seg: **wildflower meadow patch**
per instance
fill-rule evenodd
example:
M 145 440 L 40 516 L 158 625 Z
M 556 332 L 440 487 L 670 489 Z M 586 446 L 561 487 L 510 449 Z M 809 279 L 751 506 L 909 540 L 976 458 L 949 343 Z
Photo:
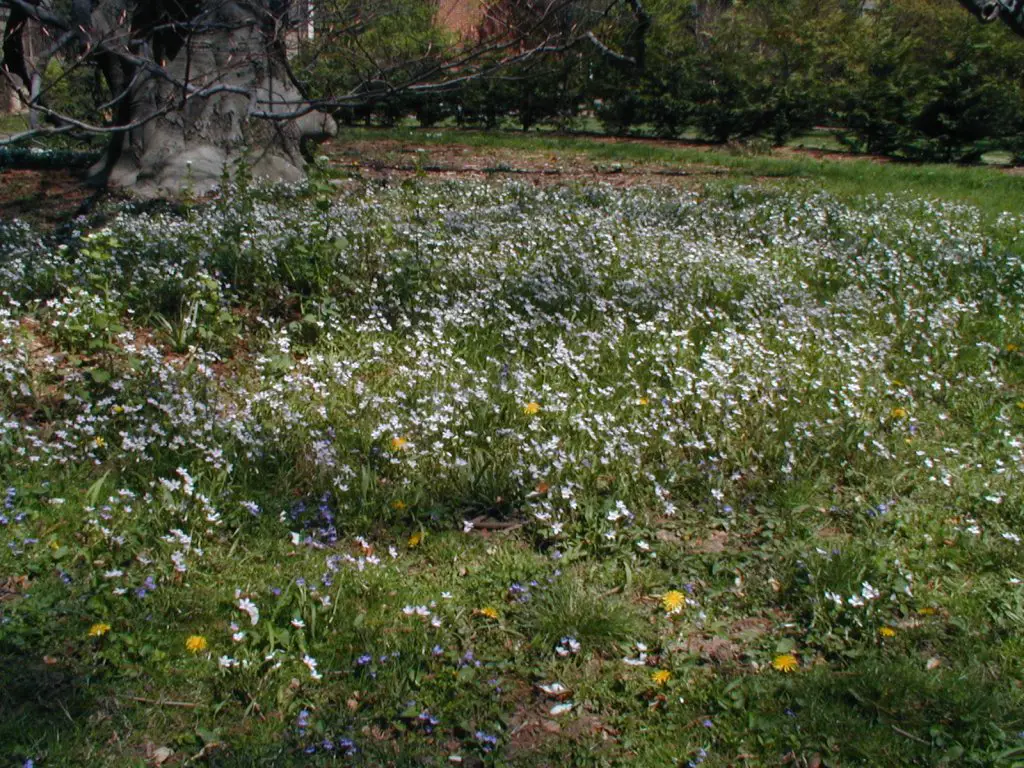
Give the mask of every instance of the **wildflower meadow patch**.
M 14 765 L 254 764 L 465 765 L 1014 764 L 1024 760 L 1024 484 L 1024 219 L 947 202 L 728 185 L 693 192 L 461 182 L 355 186 L 335 198 L 319 184 L 284 191 L 251 187 L 244 181 L 210 203 L 116 208 L 47 234 L 18 221 L 0 223 L 0 751 Z

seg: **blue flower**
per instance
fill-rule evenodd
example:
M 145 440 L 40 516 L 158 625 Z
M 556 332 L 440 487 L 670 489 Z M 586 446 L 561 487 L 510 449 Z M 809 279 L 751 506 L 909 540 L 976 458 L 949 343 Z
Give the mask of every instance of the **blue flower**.
M 475 734 L 475 738 L 481 745 L 484 752 L 489 752 L 498 744 L 498 737 L 487 733 L 479 729 Z
M 687 766 L 689 768 L 695 768 L 706 760 L 707 756 L 707 752 L 704 748 L 700 748 L 696 756 L 692 760 L 688 761 Z

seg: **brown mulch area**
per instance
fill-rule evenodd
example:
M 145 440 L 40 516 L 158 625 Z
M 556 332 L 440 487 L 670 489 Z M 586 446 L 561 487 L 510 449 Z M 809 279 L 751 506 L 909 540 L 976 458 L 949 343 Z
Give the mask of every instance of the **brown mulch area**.
M 51 229 L 74 216 L 95 193 L 96 189 L 86 185 L 77 171 L 61 170 L 36 170 L 2 169 L 0 173 L 0 219 L 10 220 L 18 218 L 27 220 L 43 229 Z
M 570 182 L 600 182 L 619 187 L 638 185 L 655 186 L 692 187 L 698 181 L 706 181 L 708 177 L 728 175 L 728 171 L 719 167 L 696 165 L 686 166 L 623 162 L 598 162 L 581 152 L 534 152 L 508 148 L 478 148 L 456 143 L 443 145 L 421 144 L 390 139 L 329 142 L 322 148 L 336 167 L 351 171 L 364 178 L 383 180 L 423 176 L 433 179 L 497 179 L 520 178 L 538 184 L 556 184 Z M 594 141 L 616 140 L 601 136 Z
M 513 149 L 479 149 L 457 144 L 421 146 L 411 142 L 382 139 L 372 140 L 329 142 L 320 150 L 330 156 L 335 165 L 361 178 L 388 181 L 424 176 L 431 179 L 500 179 L 519 178 L 540 184 L 598 181 L 620 187 L 638 185 L 691 188 L 711 177 L 725 175 L 728 171 L 710 166 L 662 166 L 653 164 L 599 163 L 579 152 L 531 152 Z M 0 219 L 22 218 L 45 230 L 51 230 L 82 212 L 98 192 L 86 184 L 79 170 L 0 169 Z M 626 139 L 595 138 L 595 141 L 630 141 Z
M 438 145 L 382 138 L 350 141 L 343 138 L 323 144 L 319 151 L 329 156 L 335 167 L 346 171 L 356 178 L 384 181 L 421 177 L 437 180 L 472 179 L 518 179 L 544 185 L 580 182 L 598 182 L 620 187 L 639 185 L 694 189 L 715 177 L 728 176 L 730 172 L 720 167 L 700 164 L 666 164 L 627 161 L 599 161 L 579 151 L 531 151 L 509 148 L 483 148 L 454 143 Z M 54 228 L 88 209 L 97 191 L 84 182 L 81 171 L 71 169 L 53 170 L 0 168 L 0 219 L 22 218 L 45 230 Z M 681 140 L 657 140 L 629 137 L 594 136 L 589 139 L 596 143 L 644 143 L 658 146 L 715 149 L 722 147 Z M 780 157 L 809 157 L 825 161 L 848 161 L 866 156 L 799 148 L 776 148 L 771 154 Z M 1022 173 L 1024 168 L 1003 169 L 1010 174 Z M 874 157 L 873 161 L 881 163 L 891 162 L 888 158 Z

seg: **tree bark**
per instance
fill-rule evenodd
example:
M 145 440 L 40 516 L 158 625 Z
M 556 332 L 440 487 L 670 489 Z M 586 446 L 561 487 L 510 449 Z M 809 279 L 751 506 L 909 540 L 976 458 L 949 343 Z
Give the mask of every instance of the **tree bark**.
M 961 4 L 981 21 L 988 23 L 997 20 L 1001 20 L 1014 31 L 1017 35 L 1024 36 L 1024 0 L 960 0 Z
M 13 72 L 27 72 L 31 83 L 18 90 L 23 102 L 48 121 L 0 141 L 7 144 L 43 135 L 85 133 L 111 135 L 107 153 L 91 170 L 91 178 L 98 184 L 127 188 L 144 197 L 178 194 L 185 186 L 198 195 L 210 190 L 241 161 L 247 163 L 254 177 L 291 182 L 303 178 L 305 143 L 333 136 L 337 126 L 330 115 L 315 110 L 289 69 L 285 41 L 301 19 L 291 17 L 292 4 L 309 0 L 0 0 L 0 7 L 12 11 L 5 38 L 3 65 Z M 607 0 L 609 7 L 589 9 L 594 0 L 545 0 L 522 3 L 523 19 L 507 27 L 497 38 L 452 47 L 449 60 L 432 52 L 419 59 L 411 75 L 398 66 L 379 67 L 368 52 L 360 50 L 377 69 L 371 81 L 322 98 L 321 104 L 348 108 L 414 90 L 426 94 L 454 88 L 507 66 L 548 54 L 566 51 L 586 33 L 586 23 L 570 21 L 575 2 L 588 8 L 581 18 L 604 19 L 617 0 Z M 48 47 L 41 60 L 60 54 L 66 69 L 87 64 L 100 68 L 110 89 L 110 100 L 104 105 L 89 105 L 99 114 L 95 118 L 79 119 L 66 106 L 46 104 L 47 84 L 26 66 L 26 55 L 15 25 L 28 18 L 46 32 Z M 320 16 L 317 38 L 321 43 L 361 35 L 375 15 L 386 16 L 391 5 L 383 0 L 334 4 L 325 1 L 316 7 L 334 11 Z M 650 22 L 640 0 L 630 0 L 642 33 Z
M 331 116 L 311 110 L 289 75 L 284 50 L 282 20 L 268 2 L 178 1 L 129 3 L 105 0 L 91 13 L 90 43 L 97 45 L 95 56 L 117 100 L 117 124 L 132 129 L 113 135 L 105 158 L 92 169 L 91 176 L 98 183 L 127 188 L 144 197 L 174 195 L 187 186 L 194 194 L 206 194 L 241 162 L 248 164 L 254 177 L 294 183 L 303 177 L 303 141 L 325 139 L 337 131 Z M 273 117 L 302 112 L 294 120 Z

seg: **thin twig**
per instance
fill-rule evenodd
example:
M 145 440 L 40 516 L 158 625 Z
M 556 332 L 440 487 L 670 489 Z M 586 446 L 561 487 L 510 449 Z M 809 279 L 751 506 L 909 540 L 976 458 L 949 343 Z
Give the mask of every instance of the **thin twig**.
M 190 709 L 195 709 L 202 705 L 198 703 L 159 699 L 153 699 L 135 696 L 122 696 L 121 698 L 141 703 Z
M 891 728 L 894 732 L 919 743 L 930 746 L 929 742 L 892 724 Z
M 205 744 L 197 754 L 187 759 L 182 765 L 190 765 L 206 757 L 207 753 L 223 746 L 221 742 L 215 741 Z
M 492 519 L 482 515 L 470 521 L 476 529 L 500 531 L 517 529 L 521 527 L 525 524 L 520 521 L 501 521 Z

